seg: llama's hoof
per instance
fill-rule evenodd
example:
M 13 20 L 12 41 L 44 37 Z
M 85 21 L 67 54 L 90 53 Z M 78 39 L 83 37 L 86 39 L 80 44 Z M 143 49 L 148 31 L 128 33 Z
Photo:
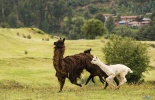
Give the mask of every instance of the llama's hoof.
M 116 90 L 119 90 L 120 86 L 118 86 L 117 85 Z
M 63 90 L 59 90 L 58 93 L 61 93 L 62 91 Z

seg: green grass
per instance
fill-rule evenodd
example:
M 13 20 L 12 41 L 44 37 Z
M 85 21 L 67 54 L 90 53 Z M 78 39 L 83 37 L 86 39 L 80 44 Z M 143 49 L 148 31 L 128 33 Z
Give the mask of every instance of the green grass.
M 147 100 L 147 99 L 151 100 L 155 100 L 155 74 L 155 70 L 151 70 L 148 74 L 144 72 L 146 82 L 142 84 L 138 85 L 128 85 L 126 84 L 121 87 L 120 90 L 114 90 L 109 88 L 109 87 L 105 90 L 103 90 L 103 85 L 99 81 L 97 77 L 95 79 L 95 84 L 91 82 L 86 86 L 84 84 L 89 75 L 89 73 L 85 71 L 83 72 L 82 77 L 83 81 L 79 80 L 83 85 L 81 88 L 70 83 L 68 79 L 67 79 L 62 93 L 57 93 L 59 89 L 59 84 L 55 76 L 55 72 L 52 61 L 53 55 L 53 49 L 54 47 L 53 42 L 57 40 L 51 39 L 48 41 L 42 41 L 42 37 L 49 37 L 48 35 L 44 34 L 37 33 L 37 29 L 33 30 L 30 28 L 22 28 L 18 29 L 0 29 L 0 100 L 104 100 L 102 99 L 109 100 Z M 64 56 L 76 54 L 82 52 L 87 49 L 92 48 L 92 52 L 91 53 L 98 56 L 104 60 L 102 49 L 104 45 L 100 40 L 65 40 L 66 50 Z M 149 52 L 151 57 L 150 61 L 152 66 L 155 66 L 155 48 L 150 47 Z M 26 39 L 21 36 L 17 36 L 17 32 L 27 34 L 32 34 L 32 39 Z M 26 50 L 29 54 L 24 54 Z M 155 43 L 155 42 L 148 42 L 146 43 Z

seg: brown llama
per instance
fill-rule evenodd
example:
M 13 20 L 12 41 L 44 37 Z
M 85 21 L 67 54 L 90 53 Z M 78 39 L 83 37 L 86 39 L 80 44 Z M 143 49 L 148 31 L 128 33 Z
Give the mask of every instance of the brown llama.
M 93 64 L 89 65 L 91 66 L 86 67 L 86 69 L 90 74 L 90 75 L 87 80 L 85 84 L 86 86 L 90 80 L 91 78 L 92 80 L 92 82 L 95 83 L 94 81 L 94 77 L 97 76 L 98 76 L 100 80 L 104 85 L 105 80 L 103 80 L 106 79 L 108 76 L 102 69 L 101 71 L 101 67 L 100 69 L 97 65 Z M 89 53 L 87 54 L 88 64 L 93 58 L 94 57 L 90 54 L 91 48 L 89 49 L 84 51 L 84 53 Z M 119 84 L 119 82 L 117 78 L 115 76 L 114 81 L 115 81 L 118 86 Z M 104 88 L 105 90 L 108 85 L 107 81 L 106 84 Z M 101 77 L 104 77 L 104 79 L 103 78 Z
M 86 61 L 85 57 L 86 53 L 82 53 L 73 55 L 72 56 L 68 56 L 64 58 L 63 57 L 65 50 L 65 44 L 64 46 L 65 37 L 64 39 L 60 39 L 56 42 L 54 42 L 55 48 L 54 46 L 54 51 L 53 64 L 56 71 L 56 77 L 57 77 L 60 84 L 60 88 L 59 92 L 61 92 L 63 88 L 65 81 L 66 78 L 68 78 L 72 84 L 74 84 L 81 87 L 82 85 L 77 83 L 77 78 L 80 78 L 81 74 L 83 70 L 86 66 Z

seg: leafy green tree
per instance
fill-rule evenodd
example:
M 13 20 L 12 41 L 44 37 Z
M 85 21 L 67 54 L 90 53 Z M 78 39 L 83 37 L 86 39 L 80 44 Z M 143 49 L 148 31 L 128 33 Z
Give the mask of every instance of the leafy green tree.
M 72 21 L 70 17 L 66 17 L 63 19 L 62 28 L 62 33 L 66 35 L 69 35 L 69 31 L 72 29 L 71 24 L 72 26 Z
M 122 26 L 115 27 L 112 32 L 112 34 L 121 35 L 119 36 L 126 37 L 130 37 L 135 38 L 136 37 L 135 33 L 131 30 L 131 28 L 125 25 L 126 26 L 120 25 Z
M 117 13 L 116 9 L 113 9 L 112 12 L 113 15 L 117 15 Z
M 143 20 L 143 16 L 141 15 L 140 15 L 136 17 L 136 21 L 141 22 Z
M 90 19 L 92 17 L 90 13 L 88 12 L 90 11 L 85 11 L 84 14 L 84 18 L 86 19 Z
M 81 29 L 84 23 L 84 18 L 82 17 L 73 17 L 72 20 L 72 33 L 69 32 L 70 39 L 78 39 L 83 38 L 83 33 L 82 35 Z M 73 31 L 75 35 L 72 36 L 72 35 Z
M 12 12 L 8 17 L 8 22 L 11 28 L 12 27 L 14 28 L 17 27 L 17 19 L 16 15 Z
M 118 14 L 115 21 L 120 21 L 121 20 L 121 16 L 122 15 Z
M 115 26 L 114 25 L 114 21 L 112 16 L 108 17 L 108 18 L 106 22 L 106 26 L 109 32 L 113 32 L 112 31 Z
M 105 20 L 105 16 L 101 13 L 99 13 L 95 15 L 95 19 L 97 19 L 103 22 L 104 24 Z
M 90 13 L 92 14 L 96 14 L 98 12 L 98 8 L 95 6 L 91 4 L 88 6 L 88 8 Z
M 150 23 L 149 25 L 144 26 L 141 28 L 139 30 L 136 37 L 137 37 L 138 40 L 151 40 L 151 41 L 155 40 L 155 16 Z
M 88 39 L 95 39 L 96 36 L 102 36 L 102 35 L 107 33 L 107 30 L 105 26 L 104 27 L 104 23 L 97 19 L 91 19 L 86 21 L 85 22 L 83 26 L 82 25 L 81 31 L 85 34 Z
M 155 16 L 155 10 L 150 17 L 152 21 Z
M 103 47 L 103 51 L 105 55 L 105 59 L 108 64 L 118 64 L 120 63 L 125 65 L 129 67 L 133 70 L 133 73 L 128 75 L 127 74 L 127 79 L 130 84 L 130 82 L 134 83 L 141 82 L 143 80 L 143 76 L 142 73 L 146 71 L 147 71 L 150 66 L 149 65 L 148 47 L 148 46 L 139 42 L 138 42 L 131 38 L 123 38 L 119 36 L 115 35 L 111 35 L 109 40 L 106 44 L 104 48 Z

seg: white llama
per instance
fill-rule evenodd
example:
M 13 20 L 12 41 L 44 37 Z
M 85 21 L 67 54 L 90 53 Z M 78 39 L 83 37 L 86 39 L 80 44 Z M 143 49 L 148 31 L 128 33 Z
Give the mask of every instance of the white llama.
M 94 57 L 91 62 L 93 64 L 95 64 L 99 66 L 108 76 L 106 79 L 107 82 L 110 86 L 115 87 L 114 83 L 113 85 L 113 80 L 115 76 L 119 81 L 119 85 L 115 88 L 118 89 L 119 89 L 121 85 L 122 85 L 127 82 L 126 78 L 124 77 L 129 73 L 127 72 L 132 73 L 134 72 L 129 68 L 126 66 L 122 64 L 109 65 L 109 66 L 101 62 L 99 58 L 98 57 Z

